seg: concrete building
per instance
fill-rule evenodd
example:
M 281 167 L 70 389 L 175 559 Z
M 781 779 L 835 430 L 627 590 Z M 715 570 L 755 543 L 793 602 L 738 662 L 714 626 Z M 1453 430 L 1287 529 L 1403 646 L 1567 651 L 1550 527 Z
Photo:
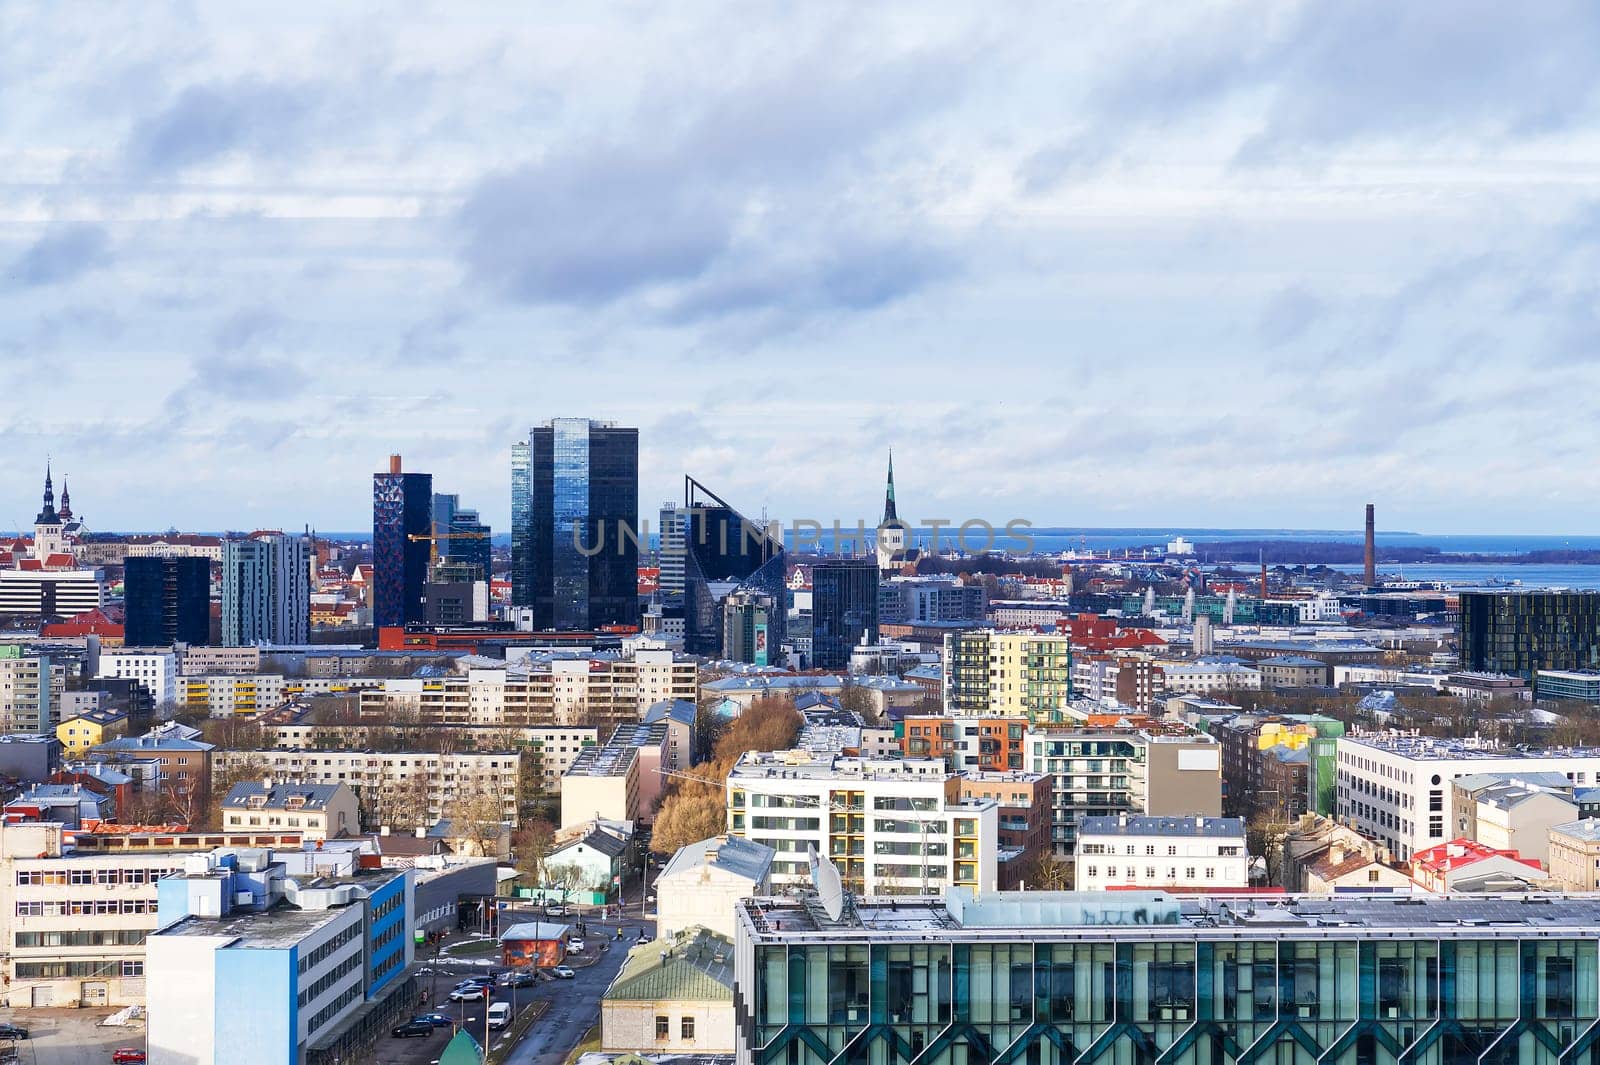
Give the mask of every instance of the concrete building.
M 361 831 L 355 793 L 345 784 L 303 784 L 245 781 L 234 785 L 222 802 L 223 826 L 229 830 L 280 829 L 300 833 L 305 840 L 330 840 L 348 837 Z
M 84 853 L 72 845 L 70 835 L 61 823 L 7 824 L 0 829 L 0 927 L 4 928 L 4 957 L 0 962 L 5 984 L 4 1003 L 13 1008 L 143 1004 L 146 994 L 144 938 L 157 927 L 157 880 L 182 868 L 184 854 L 153 845 L 144 853 Z
M 1244 820 L 1237 818 L 1207 817 L 1157 817 L 1120 815 L 1113 817 L 1088 817 L 1080 820 L 1074 866 L 1074 888 L 1079 891 L 1101 891 L 1117 888 L 1133 888 L 1208 891 L 1243 888 L 1249 886 L 1249 857 L 1246 845 Z
M 721 835 L 681 847 L 660 871 L 653 887 L 657 897 L 657 926 L 659 938 L 667 940 L 698 925 L 731 939 L 734 923 L 733 918 L 737 901 L 771 893 L 770 871 L 776 853 L 772 848 L 739 836 Z
M 380 678 L 340 676 L 322 677 L 292 677 L 277 673 L 224 673 L 185 676 L 178 679 L 176 701 L 182 712 L 218 718 L 262 714 L 276 709 L 288 701 L 320 695 L 347 695 L 380 688 L 385 682 Z
M 1458 778 L 1452 782 L 1455 838 L 1466 838 L 1496 850 L 1514 851 L 1523 856 L 1547 864 L 1549 832 L 1554 826 L 1572 821 L 1581 815 L 1573 796 L 1573 784 L 1560 774 L 1544 773 L 1516 778 L 1482 774 Z
M 198 646 L 190 645 L 180 648 L 180 671 L 183 676 L 192 676 L 222 674 L 255 674 L 261 672 L 262 650 L 260 645 L 253 644 L 245 646 L 230 647 L 224 646 Z
M 1259 690 L 1262 686 L 1262 672 L 1258 669 L 1234 662 L 1207 662 L 1202 660 L 1193 663 L 1163 662 L 1162 667 L 1166 692 L 1170 695 L 1226 693 L 1237 690 Z
M 1049 728 L 1027 733 L 1025 768 L 1053 777 L 1052 844 L 1057 858 L 1070 859 L 1075 852 L 1077 826 L 1084 817 L 1128 814 L 1217 817 L 1222 814 L 1222 780 L 1220 750 L 1215 739 L 1189 730 L 1165 731 L 1118 728 Z
M 228 540 L 224 545 L 222 569 L 222 643 L 229 647 L 263 643 L 300 645 L 309 641 L 311 578 L 311 549 L 309 537 L 274 533 L 258 533 L 245 540 Z
M 948 634 L 944 645 L 944 696 L 946 713 L 1024 717 L 1034 722 L 1058 722 L 1072 695 L 1072 645 L 1068 635 L 983 630 Z
M 1401 860 L 1455 837 L 1450 831 L 1458 817 L 1452 781 L 1475 774 L 1510 776 L 1550 772 L 1565 776 L 1581 789 L 1600 783 L 1600 749 L 1560 748 L 1525 750 L 1503 747 L 1488 741 L 1429 738 L 1406 733 L 1388 732 L 1350 734 L 1337 740 L 1337 814 L 1340 819 L 1390 849 Z
M 901 721 L 900 744 L 902 753 L 908 757 L 943 758 L 952 770 L 998 772 L 1023 769 L 1025 756 L 1024 738 L 1030 723 L 1026 717 L 1005 718 L 990 716 L 907 716 Z
M 348 786 L 356 801 L 360 821 L 349 830 L 375 832 L 385 828 L 408 833 L 456 816 L 459 805 L 491 795 L 503 820 L 514 827 L 520 819 L 517 803 L 522 754 L 517 751 L 377 751 L 353 749 L 290 750 L 272 748 L 219 750 L 212 755 L 214 773 L 253 768 L 272 781 L 333 787 Z
M 1050 825 L 1054 782 L 1049 775 L 1019 770 L 983 771 L 965 770 L 960 773 L 959 797 L 964 801 L 993 801 L 998 805 L 996 862 L 999 890 L 1014 890 L 1020 887 L 1037 860 L 1051 853 Z
M 414 884 L 411 870 L 364 870 L 353 850 L 331 851 L 222 851 L 190 857 L 182 874 L 160 884 L 161 926 L 147 941 L 149 1057 L 152 1062 L 237 1062 L 241 1065 L 304 1065 L 309 1060 L 373 1060 L 378 1039 L 388 1040 L 388 1028 L 412 1014 L 416 993 L 402 976 L 412 959 Z
M 926 894 L 958 883 L 992 888 L 997 881 L 998 803 L 986 800 L 962 801 L 959 778 L 940 761 L 929 759 L 874 760 L 788 751 L 744 753 L 727 778 L 729 835 L 751 839 L 777 851 L 770 871 L 774 888 L 810 882 L 809 848 L 836 859 L 846 887 L 864 894 Z
M 736 1021 L 732 939 L 703 928 L 694 928 L 634 949 L 601 1000 L 601 1049 L 606 1053 L 700 1055 L 732 1055 L 736 1041 Z
M 137 736 L 118 736 L 91 750 L 90 757 L 115 765 L 153 761 L 159 766 L 159 786 L 170 791 L 183 804 L 195 809 L 204 809 L 211 797 L 211 757 L 215 746 L 195 738 L 199 732 L 171 722 Z
M 1545 889 L 1550 883 L 1540 864 L 1513 851 L 1497 850 L 1469 840 L 1457 839 L 1413 854 L 1411 863 L 1414 882 L 1423 889 L 1436 894 L 1457 893 L 1499 894 Z
M 1258 660 L 1261 673 L 1261 687 L 1265 689 L 1295 688 L 1325 686 L 1329 684 L 1330 671 L 1328 666 L 1319 659 L 1298 655 L 1279 655 Z
M 620 744 L 584 748 L 573 761 L 561 779 L 561 829 L 598 819 L 633 823 L 638 820 L 640 804 L 640 753 L 638 748 Z
M 158 715 L 171 708 L 177 695 L 177 655 L 170 650 L 126 648 L 113 651 L 101 651 L 96 677 L 128 679 L 140 683 L 149 694 Z
M 128 716 L 125 711 L 106 708 L 86 711 L 64 719 L 56 728 L 56 736 L 60 740 L 64 753 L 69 757 L 80 757 L 128 724 Z
M 1550 827 L 1547 842 L 1548 870 L 1550 877 L 1558 883 L 1562 890 L 1581 892 L 1600 892 L 1600 819 L 1586 818 Z
M 604 897 L 614 894 L 620 898 L 620 884 L 629 871 L 633 836 L 631 823 L 597 819 L 577 826 L 562 828 L 544 862 L 547 872 L 571 867 L 577 870 L 575 882 L 565 885 L 575 892 L 592 892 Z
M 59 709 L 54 697 L 51 661 L 49 655 L 24 655 L 19 645 L 0 645 L 0 733 L 51 733 L 59 720 Z

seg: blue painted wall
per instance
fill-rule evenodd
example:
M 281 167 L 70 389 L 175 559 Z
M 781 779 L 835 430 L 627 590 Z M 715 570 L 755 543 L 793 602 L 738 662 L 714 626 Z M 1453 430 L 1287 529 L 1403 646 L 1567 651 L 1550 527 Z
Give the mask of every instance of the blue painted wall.
M 233 949 L 220 949 L 216 954 L 216 1050 L 219 1062 L 227 1061 L 231 1065 L 296 1065 L 298 1058 L 298 1024 L 295 976 L 297 963 L 294 949 Z
M 387 984 L 404 971 L 406 943 L 410 927 L 410 916 L 407 911 L 405 892 L 406 877 L 399 876 L 373 894 L 368 901 L 368 914 L 374 914 L 392 901 L 397 901 L 391 912 L 373 921 L 368 928 L 369 965 L 368 998 L 374 997 Z M 390 941 L 379 947 L 372 947 L 391 931 Z

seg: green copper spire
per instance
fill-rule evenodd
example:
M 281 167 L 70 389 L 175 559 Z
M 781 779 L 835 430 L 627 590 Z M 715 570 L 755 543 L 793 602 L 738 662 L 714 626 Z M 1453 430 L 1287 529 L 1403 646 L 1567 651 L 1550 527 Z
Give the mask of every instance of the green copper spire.
M 891 447 L 889 454 L 884 515 L 882 525 L 897 520 L 893 474 L 892 449 Z

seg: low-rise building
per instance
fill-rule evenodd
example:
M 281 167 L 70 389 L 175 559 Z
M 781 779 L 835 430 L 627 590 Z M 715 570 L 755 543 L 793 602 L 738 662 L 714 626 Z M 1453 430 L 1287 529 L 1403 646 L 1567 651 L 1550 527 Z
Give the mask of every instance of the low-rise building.
M 124 648 L 111 651 L 101 651 L 96 677 L 134 680 L 145 688 L 158 711 L 172 706 L 177 696 L 177 657 L 174 651 L 148 648 Z
M 513 968 L 548 968 L 561 964 L 567 957 L 567 947 L 573 936 L 571 927 L 565 924 L 537 921 L 515 923 L 505 928 L 499 935 L 502 965 Z
M 348 837 L 361 831 L 355 793 L 345 784 L 298 784 L 269 781 L 243 781 L 234 785 L 222 803 L 223 828 L 232 831 L 276 828 L 299 833 L 307 840 L 328 840 Z
M 1157 817 L 1120 815 L 1112 817 L 1088 817 L 1079 822 L 1074 885 L 1078 891 L 1101 891 L 1117 888 L 1159 888 L 1179 890 L 1214 891 L 1249 887 L 1249 861 L 1243 819 L 1215 817 Z
M 568 891 L 591 892 L 602 895 L 619 890 L 622 880 L 629 869 L 634 826 L 625 822 L 595 820 L 590 823 L 562 829 L 544 860 L 546 874 Z M 569 867 L 577 871 L 570 881 L 562 879 L 561 872 Z
M 1261 672 L 1261 688 L 1266 689 L 1276 689 L 1327 686 L 1329 682 L 1329 666 L 1319 659 L 1298 655 L 1276 655 L 1261 659 L 1257 663 Z
M 1547 884 L 1549 879 L 1537 861 L 1520 856 L 1514 851 L 1497 850 L 1471 840 L 1456 839 L 1416 853 L 1412 858 L 1413 879 L 1418 886 L 1432 893 L 1500 893 L 1531 890 Z
M 736 1020 L 734 1004 L 734 946 L 731 938 L 697 927 L 634 949 L 601 999 L 601 1049 L 609 1053 L 701 1055 L 730 1055 L 736 1048 Z
M 1549 876 L 1564 890 L 1582 892 L 1600 892 L 1600 819 L 1588 818 L 1550 827 L 1547 844 Z
M 109 708 L 100 708 L 86 711 L 63 719 L 56 727 L 55 732 L 67 757 L 80 757 L 126 726 L 128 719 L 126 711 Z
M 638 819 L 640 807 L 640 753 L 638 748 L 619 743 L 608 745 L 586 748 L 575 758 L 562 778 L 561 795 L 561 827 L 565 828 L 598 819 L 633 823 Z
M 663 940 L 697 925 L 731 938 L 735 905 L 739 900 L 771 893 L 770 872 L 776 852 L 768 846 L 737 836 L 721 835 L 681 847 L 663 867 L 653 885 L 657 899 L 657 930 Z
M 1456 836 L 1475 841 L 1494 850 L 1513 851 L 1544 864 L 1548 861 L 1549 832 L 1554 826 L 1576 820 L 1581 813 L 1573 797 L 1573 785 L 1563 774 L 1540 773 L 1511 777 L 1475 773 L 1452 781 Z

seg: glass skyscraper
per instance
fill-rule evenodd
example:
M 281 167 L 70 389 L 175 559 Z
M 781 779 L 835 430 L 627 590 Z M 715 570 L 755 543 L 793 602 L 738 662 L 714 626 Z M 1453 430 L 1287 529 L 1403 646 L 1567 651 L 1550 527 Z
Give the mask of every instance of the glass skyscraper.
M 126 559 L 124 571 L 125 643 L 131 647 L 169 646 L 179 642 L 203 646 L 210 643 L 210 561 L 204 558 L 174 557 L 133 557 Z
M 663 603 L 673 603 L 675 589 L 668 590 L 666 576 L 670 568 L 674 584 L 680 583 L 675 574 L 681 572 L 681 600 L 685 622 L 685 650 L 693 654 L 716 656 L 729 653 L 725 646 L 726 629 L 724 614 L 726 599 L 736 591 L 759 594 L 769 598 L 769 611 L 759 633 L 749 632 L 748 654 L 759 641 L 764 664 L 777 664 L 785 637 L 786 553 L 780 539 L 759 523 L 747 518 L 693 478 L 685 477 L 684 505 L 676 510 L 662 508 L 662 539 Z
M 447 560 L 466 563 L 478 568 L 476 580 L 491 580 L 491 556 L 490 527 L 480 521 L 478 510 L 460 507 L 460 495 L 436 493 L 432 497 L 432 526 L 434 534 L 445 537 L 437 541 L 435 555 L 440 562 Z
M 1460 663 L 1463 670 L 1515 674 L 1533 682 L 1538 670 L 1584 670 L 1600 668 L 1600 592 L 1516 592 L 1461 592 L 1459 601 L 1460 619 L 1459 637 Z
M 374 624 L 376 628 L 398 628 L 425 620 L 424 593 L 431 550 L 433 492 L 431 474 L 401 472 L 400 456 L 392 456 L 389 472 L 373 475 L 373 578 L 372 605 Z
M 867 900 L 830 921 L 817 904 L 779 898 L 740 903 L 736 932 L 736 1060 L 741 1065 L 1066 1065 L 1070 1063 L 1236 1065 L 1559 1065 L 1600 1062 L 1600 905 L 1592 898 L 1178 899 L 1141 892 L 1077 895 L 1049 892 L 984 894 L 955 889 L 942 901 Z
M 842 669 L 847 668 L 852 650 L 866 634 L 868 644 L 878 641 L 878 593 L 879 571 L 876 560 L 869 558 L 822 559 L 812 566 L 812 666 L 819 669 Z
M 531 430 L 528 439 L 513 448 L 512 491 L 513 602 L 531 608 L 534 628 L 583 630 L 638 623 L 638 551 L 637 502 L 638 430 L 586 419 L 555 419 Z

